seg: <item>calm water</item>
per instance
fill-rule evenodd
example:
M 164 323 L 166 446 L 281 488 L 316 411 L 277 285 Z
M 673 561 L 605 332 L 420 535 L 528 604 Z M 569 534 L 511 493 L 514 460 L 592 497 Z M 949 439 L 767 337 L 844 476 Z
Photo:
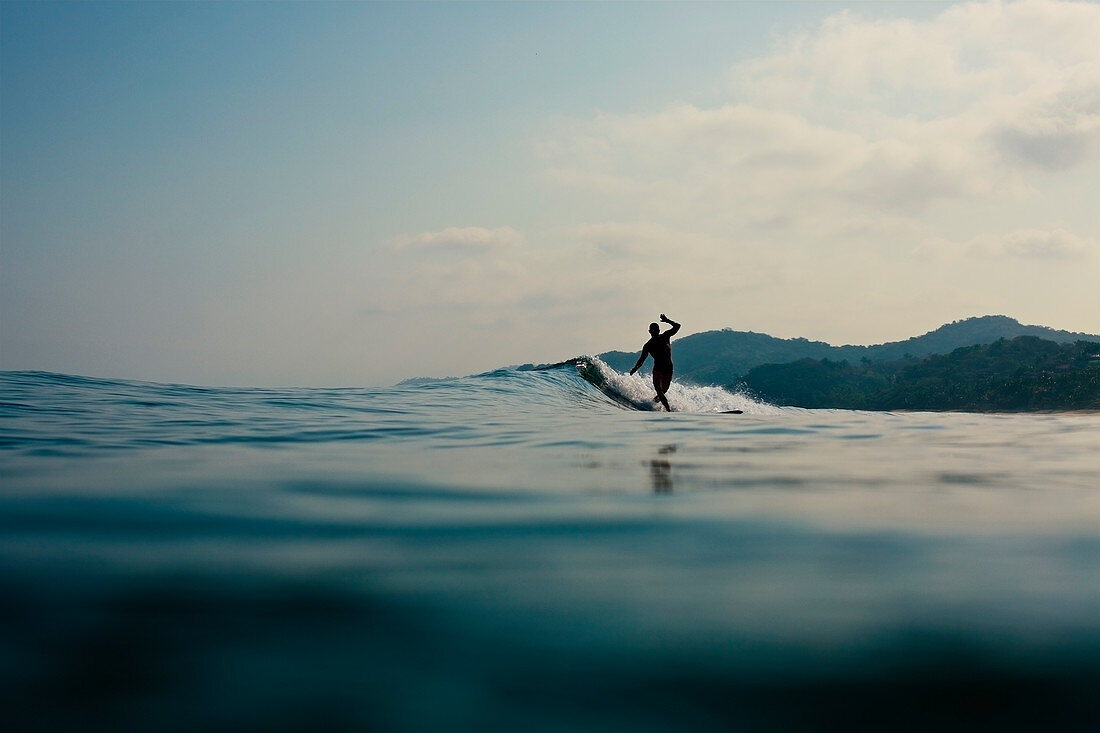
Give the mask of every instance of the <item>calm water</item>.
M 1100 416 L 1093 414 L 991 415 L 866 413 L 776 408 L 712 388 L 672 388 L 673 415 L 653 412 L 646 384 L 588 360 L 541 370 L 503 370 L 480 376 L 388 389 L 213 389 L 99 380 L 37 373 L 0 373 L 0 691 L 6 723 L 19 730 L 397 730 L 1098 730 L 1100 714 Z

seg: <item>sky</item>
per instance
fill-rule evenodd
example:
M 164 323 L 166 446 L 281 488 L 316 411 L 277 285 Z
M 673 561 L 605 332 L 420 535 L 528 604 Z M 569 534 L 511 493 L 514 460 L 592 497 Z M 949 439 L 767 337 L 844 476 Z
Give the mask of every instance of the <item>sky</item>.
M 83 375 L 211 385 L 381 386 L 409 377 L 460 375 L 617 349 L 638 350 L 660 312 L 684 324 L 682 334 L 725 328 L 854 345 L 901 340 L 962 318 L 996 313 L 1060 329 L 1100 334 L 1100 3 L 1021 0 L 1017 2 L 399 3 L 20 3 L 0 3 L 0 370 L 31 369 Z

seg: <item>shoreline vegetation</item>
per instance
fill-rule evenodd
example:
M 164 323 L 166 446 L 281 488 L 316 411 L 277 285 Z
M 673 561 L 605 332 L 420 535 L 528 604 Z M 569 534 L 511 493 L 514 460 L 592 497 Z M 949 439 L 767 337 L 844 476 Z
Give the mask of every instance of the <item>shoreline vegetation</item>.
M 1079 341 L 1068 346 L 1024 335 L 1013 340 L 1001 339 L 991 344 L 962 347 L 948 354 L 891 362 L 865 362 L 855 365 L 843 361 L 804 359 L 794 363 L 754 367 L 735 387 L 777 404 L 811 408 L 837 408 L 846 409 L 999 412 L 1100 410 L 1100 342 Z
M 727 389 L 741 391 L 777 405 L 824 409 L 1003 412 L 1100 410 L 1100 336 L 1022 325 L 1006 316 L 987 316 L 954 322 L 917 338 L 875 346 L 835 346 L 803 339 L 780 339 L 750 332 L 712 331 L 681 338 L 676 343 L 677 378 L 691 383 L 719 385 Z M 634 361 L 630 352 L 609 352 L 599 357 L 620 371 L 624 359 Z

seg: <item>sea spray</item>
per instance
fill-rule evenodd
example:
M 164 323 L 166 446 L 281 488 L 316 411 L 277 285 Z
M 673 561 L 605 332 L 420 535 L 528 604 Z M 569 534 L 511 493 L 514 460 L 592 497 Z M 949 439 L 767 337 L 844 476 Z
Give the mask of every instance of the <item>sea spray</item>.
M 732 393 L 720 387 L 685 384 L 674 380 L 667 394 L 673 411 L 692 413 L 721 413 L 739 410 L 747 414 L 767 415 L 777 413 L 780 409 L 740 393 Z M 597 357 L 584 356 L 573 361 L 580 375 L 618 403 L 628 405 L 636 409 L 649 410 L 661 409 L 655 399 L 655 393 L 649 378 L 638 373 L 631 375 L 621 373 L 613 369 Z

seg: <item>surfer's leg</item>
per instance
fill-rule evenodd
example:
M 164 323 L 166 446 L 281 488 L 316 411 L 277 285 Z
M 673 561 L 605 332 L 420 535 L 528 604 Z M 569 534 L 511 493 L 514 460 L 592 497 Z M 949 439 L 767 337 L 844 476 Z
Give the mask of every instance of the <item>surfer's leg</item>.
M 666 411 L 672 412 L 667 400 L 665 394 L 671 383 L 671 374 L 660 372 L 655 370 L 653 373 L 653 382 L 656 392 L 656 399 L 665 407 Z

